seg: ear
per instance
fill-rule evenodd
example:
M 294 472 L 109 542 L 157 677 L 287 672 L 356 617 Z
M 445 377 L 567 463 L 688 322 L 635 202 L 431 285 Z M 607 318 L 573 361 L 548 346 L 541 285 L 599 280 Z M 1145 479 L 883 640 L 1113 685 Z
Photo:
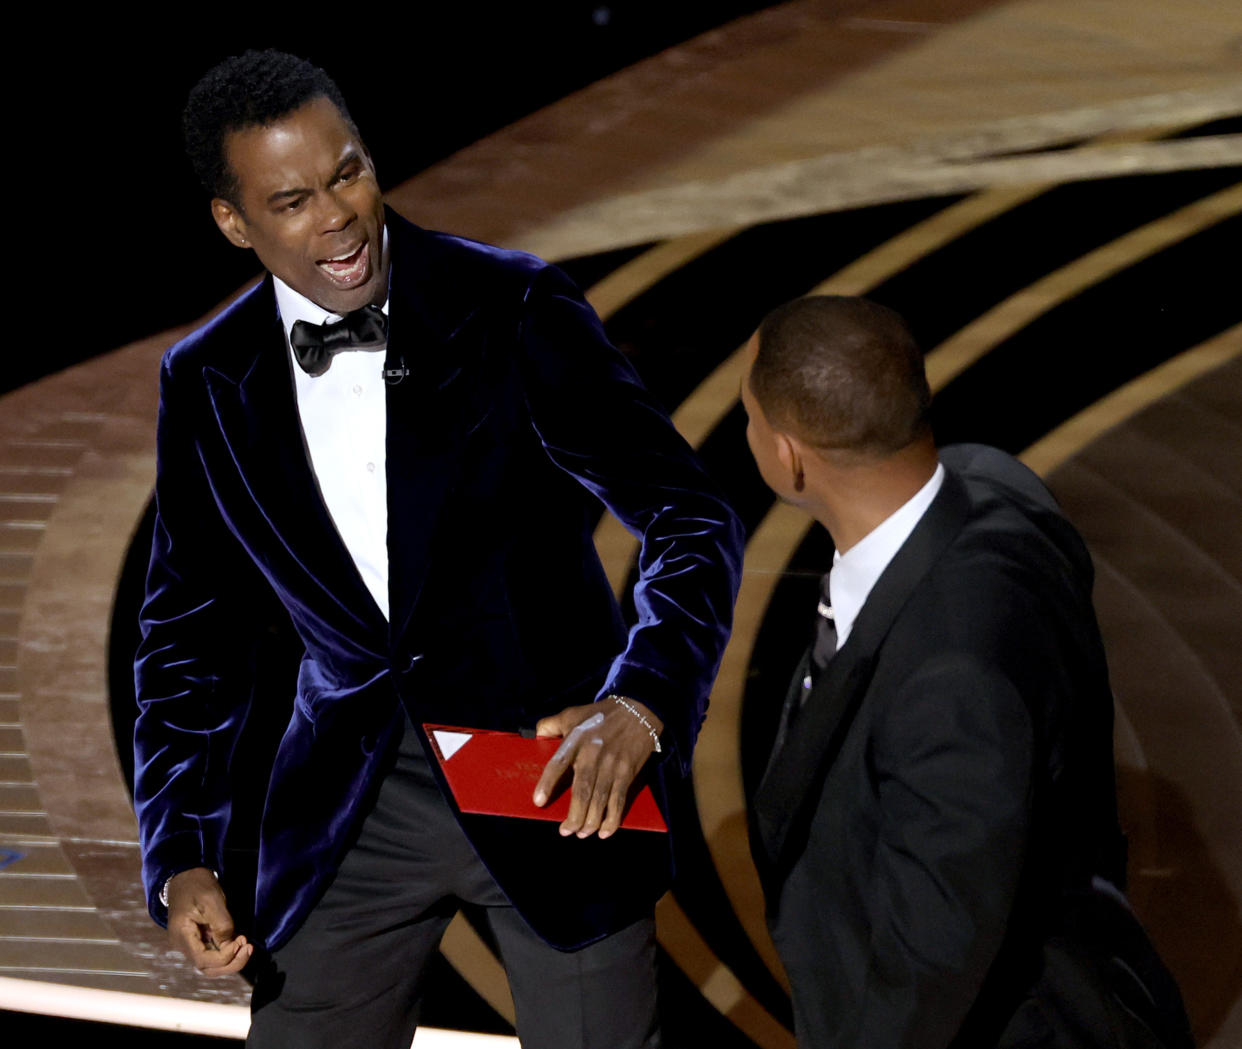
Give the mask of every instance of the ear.
M 218 227 L 223 234 L 231 243 L 240 248 L 251 248 L 247 234 L 247 227 L 245 217 L 235 205 L 225 199 L 217 197 L 211 201 L 212 216 Z
M 773 431 L 773 435 L 776 446 L 777 458 L 786 471 L 792 487 L 795 492 L 802 492 L 804 484 L 803 450 L 797 439 L 781 431 Z

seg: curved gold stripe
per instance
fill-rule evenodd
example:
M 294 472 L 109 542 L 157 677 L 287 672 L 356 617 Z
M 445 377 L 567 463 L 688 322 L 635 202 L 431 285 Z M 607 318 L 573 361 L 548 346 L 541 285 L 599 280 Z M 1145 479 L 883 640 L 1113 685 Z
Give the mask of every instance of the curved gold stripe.
M 997 345 L 1049 310 L 1091 286 L 1149 256 L 1242 211 L 1242 183 L 1195 202 L 1135 230 L 1049 274 L 1006 299 L 933 349 L 927 356 L 928 377 L 934 390 L 941 388 Z
M 1025 450 L 1019 457 L 1040 476 L 1046 476 L 1109 429 L 1118 425 L 1169 394 L 1242 353 L 1242 323 L 1184 352 L 1131 381 L 1072 417 Z
M 707 1001 L 761 1049 L 794 1049 L 793 1035 L 749 994 L 730 970 L 716 959 L 708 946 L 670 894 L 660 900 L 656 910 L 662 946 L 689 964 L 678 966 L 696 984 Z M 514 1007 L 503 966 L 460 913 L 452 920 L 441 944 L 441 950 L 455 970 L 508 1022 L 514 1023 Z
M 841 269 L 808 291 L 807 295 L 860 295 L 967 232 L 1047 190 L 1048 185 L 999 189 L 975 195 L 946 208 L 904 231 Z M 672 418 L 679 431 L 693 446 L 698 447 L 734 406 L 745 367 L 745 348 L 743 344 L 692 392 L 673 414 Z
M 735 228 L 700 232 L 679 237 L 663 242 L 636 257 L 603 278 L 586 291 L 586 297 L 601 319 L 606 320 L 625 305 L 673 272 L 732 237 L 739 231 Z
M 511 1024 L 515 1024 L 515 1010 L 505 971 L 496 956 L 459 911 L 451 921 L 440 944 L 440 951 L 454 968 L 494 1010 Z
M 672 897 L 668 895 L 658 904 L 656 913 L 661 945 L 677 961 L 683 973 L 697 986 L 705 999 L 761 1049 L 795 1049 L 793 1034 L 761 1006 L 745 988 L 729 968 L 717 960 L 694 926 Z
M 601 318 L 605 319 L 671 273 L 735 235 L 739 230 L 727 229 L 691 234 L 664 242 L 638 256 L 601 280 L 587 290 L 586 297 Z M 630 566 L 638 549 L 638 542 L 611 514 L 604 514 L 594 533 L 594 542 L 611 586 L 618 597 L 622 595 Z
M 771 972 L 780 979 L 784 975 L 765 923 L 763 898 L 757 872 L 750 857 L 745 805 L 739 765 L 741 703 L 752 650 L 774 589 L 790 556 L 814 523 L 804 512 L 779 502 L 760 524 L 746 547 L 746 566 L 735 610 L 733 633 L 725 651 L 712 698 L 711 716 L 706 719 L 695 750 L 693 771 L 700 822 L 713 862 L 737 917 Z M 780 703 L 783 695 L 771 699 Z

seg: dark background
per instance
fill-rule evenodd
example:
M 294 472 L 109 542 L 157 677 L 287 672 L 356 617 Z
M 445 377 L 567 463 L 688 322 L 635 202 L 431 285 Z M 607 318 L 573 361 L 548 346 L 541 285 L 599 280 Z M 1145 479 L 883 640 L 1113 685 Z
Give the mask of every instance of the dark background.
M 751 0 L 616 0 L 547 0 L 538 4 L 463 3 L 441 6 L 412 3 L 391 9 L 351 5 L 320 9 L 282 5 L 279 15 L 236 3 L 213 14 L 166 7 L 140 16 L 110 7 L 106 14 L 42 16 L 42 27 L 28 33 L 50 41 L 38 71 L 10 82 L 28 101 L 16 107 L 17 144 L 10 154 L 9 234 L 11 294 L 36 299 L 55 322 L 68 315 L 72 326 L 41 319 L 26 322 L 26 338 L 39 341 L 38 352 L 14 355 L 0 374 L 1 393 L 92 356 L 199 317 L 257 272 L 253 256 L 230 248 L 216 230 L 181 147 L 179 114 L 189 88 L 215 61 L 250 48 L 275 47 L 305 56 L 325 68 L 341 86 L 387 189 L 480 138 L 617 70 L 749 12 L 772 5 Z

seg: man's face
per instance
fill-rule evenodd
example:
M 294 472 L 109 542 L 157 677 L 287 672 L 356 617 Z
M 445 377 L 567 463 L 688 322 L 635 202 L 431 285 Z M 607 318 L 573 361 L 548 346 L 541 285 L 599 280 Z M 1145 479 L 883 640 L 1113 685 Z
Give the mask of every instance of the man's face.
M 225 139 L 225 156 L 238 183 L 240 208 L 218 197 L 212 202 L 213 216 L 225 236 L 237 246 L 253 248 L 266 269 L 329 312 L 344 314 L 370 304 L 382 304 L 387 294 L 388 260 L 383 254 L 383 213 L 381 195 L 369 154 L 331 100 L 321 97 L 308 102 L 270 126 L 257 126 L 230 133 Z
M 794 487 L 794 471 L 791 465 L 789 440 L 786 436 L 774 430 L 750 389 L 750 374 L 758 349 L 758 336 L 754 335 L 747 346 L 748 364 L 740 385 L 741 401 L 748 415 L 747 439 L 753 457 L 764 481 L 780 499 L 792 502 L 796 501 L 797 493 Z

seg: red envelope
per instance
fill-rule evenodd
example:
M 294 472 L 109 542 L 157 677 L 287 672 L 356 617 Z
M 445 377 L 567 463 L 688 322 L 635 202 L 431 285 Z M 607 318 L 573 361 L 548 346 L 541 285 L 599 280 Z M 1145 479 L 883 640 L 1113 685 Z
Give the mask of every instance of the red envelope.
M 432 724 L 423 724 L 425 731 L 460 809 L 465 812 L 560 822 L 567 817 L 570 803 L 569 789 L 564 789 L 542 808 L 534 806 L 532 795 L 545 766 L 562 742 L 558 737 L 529 738 L 516 733 Z M 649 786 L 644 786 L 632 800 L 622 821 L 622 828 L 667 832 L 667 827 Z

